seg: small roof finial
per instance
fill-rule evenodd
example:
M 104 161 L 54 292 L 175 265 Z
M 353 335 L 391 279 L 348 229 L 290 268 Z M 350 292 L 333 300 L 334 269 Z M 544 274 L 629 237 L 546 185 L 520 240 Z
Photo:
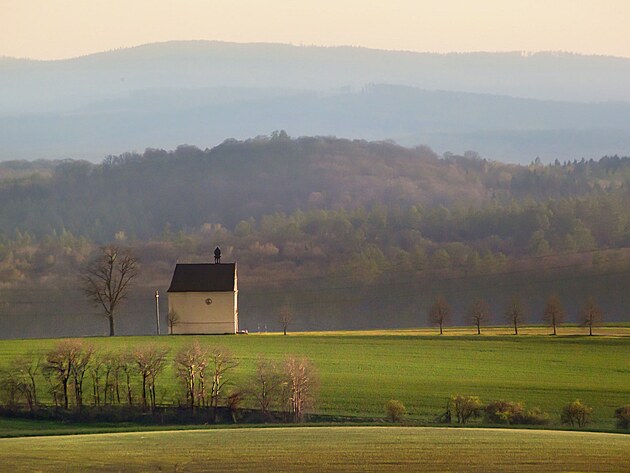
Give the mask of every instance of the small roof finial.
M 214 255 L 215 263 L 216 264 L 220 263 L 221 255 L 221 251 L 219 247 L 217 246 L 214 251 Z

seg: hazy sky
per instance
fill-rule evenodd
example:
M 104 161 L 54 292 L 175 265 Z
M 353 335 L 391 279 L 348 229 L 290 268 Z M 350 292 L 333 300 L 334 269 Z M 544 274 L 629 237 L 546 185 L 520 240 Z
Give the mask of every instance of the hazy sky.
M 630 36 L 627 29 L 630 16 L 630 0 L 305 0 L 0 0 L 0 56 L 27 57 L 42 59 L 64 58 L 151 42 L 179 39 L 203 39 L 242 42 L 275 42 L 311 45 L 351 45 L 385 49 L 444 52 L 453 51 L 525 51 L 558 50 L 592 54 L 605 54 L 630 57 Z

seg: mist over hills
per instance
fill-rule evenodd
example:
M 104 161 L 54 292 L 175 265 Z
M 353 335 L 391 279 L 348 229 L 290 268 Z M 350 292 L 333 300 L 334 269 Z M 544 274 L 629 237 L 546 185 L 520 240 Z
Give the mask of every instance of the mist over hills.
M 33 87 L 30 103 L 50 101 L 51 96 L 94 99 L 146 88 L 269 87 L 327 90 L 342 87 L 360 87 L 372 83 L 390 83 L 434 90 L 446 90 L 505 95 L 546 100 L 587 101 L 629 101 L 630 95 L 627 84 L 630 80 L 630 59 L 602 56 L 587 56 L 565 53 L 461 53 L 443 54 L 377 50 L 357 47 L 308 47 L 277 44 L 252 43 L 248 44 L 210 41 L 171 41 L 94 54 L 68 60 L 42 61 L 0 59 L 3 109 L 11 100 L 22 108 L 23 102 L 12 93 Z
M 390 139 L 407 146 L 426 144 L 439 152 L 475 150 L 488 158 L 511 162 L 529 162 L 540 156 L 543 160 L 593 158 L 608 154 L 626 154 L 630 146 L 630 59 L 555 53 L 490 53 L 438 54 L 384 51 L 346 47 L 302 47 L 274 44 L 242 44 L 200 41 L 185 41 L 153 44 L 59 61 L 36 61 L 0 58 L 0 159 L 80 158 L 98 161 L 107 155 L 153 147 L 173 148 L 182 142 L 209 148 L 229 137 L 241 139 L 284 128 L 293 136 L 326 135 L 373 140 Z

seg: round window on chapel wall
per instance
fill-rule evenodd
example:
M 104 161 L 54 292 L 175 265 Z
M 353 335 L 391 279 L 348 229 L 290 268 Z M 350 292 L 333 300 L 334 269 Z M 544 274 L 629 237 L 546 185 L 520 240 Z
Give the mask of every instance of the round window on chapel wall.
M 205 304 L 207 305 L 211 305 L 212 303 L 212 299 L 210 298 L 206 298 L 205 300 Z

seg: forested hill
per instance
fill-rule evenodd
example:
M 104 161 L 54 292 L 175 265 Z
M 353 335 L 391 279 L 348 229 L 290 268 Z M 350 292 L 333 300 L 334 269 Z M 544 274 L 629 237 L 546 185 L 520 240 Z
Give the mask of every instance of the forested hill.
M 202 151 L 194 147 L 182 146 L 171 152 L 151 149 L 141 154 L 127 154 L 108 158 L 100 165 L 71 161 L 58 164 L 52 177 L 43 178 L 38 175 L 20 180 L 4 181 L 0 193 L 1 232 L 8 237 L 14 229 L 40 236 L 64 230 L 102 242 L 111 240 L 117 232 L 124 231 L 129 237 L 144 239 L 158 237 L 167 227 L 172 231 L 196 228 L 206 223 L 221 224 L 231 229 L 241 220 L 282 212 L 289 214 L 297 210 L 370 208 L 376 205 L 395 206 L 452 204 L 462 202 L 480 203 L 487 198 L 489 189 L 502 187 L 499 169 L 511 169 L 505 166 L 497 166 L 496 172 L 483 172 L 487 164 L 480 160 L 441 160 L 428 148 L 408 149 L 386 143 L 372 143 L 324 138 L 301 138 L 293 141 L 280 132 L 273 138 L 262 137 L 242 142 L 228 140 L 214 149 Z
M 129 153 L 106 158 L 100 166 L 81 161 L 64 161 L 46 167 L 41 162 L 32 164 L 32 176 L 0 180 L 0 235 L 11 239 L 16 230 L 39 237 L 64 231 L 100 242 L 111 241 L 120 231 L 132 239 L 158 238 L 166 231 L 192 230 L 207 224 L 220 224 L 232 230 L 240 221 L 278 213 L 291 214 L 296 211 L 373 209 L 378 207 L 405 212 L 412 207 L 422 212 L 433 212 L 439 207 L 465 209 L 469 207 L 521 205 L 524 198 L 540 201 L 550 198 L 568 198 L 592 195 L 625 195 L 630 174 L 630 159 L 607 156 L 598 162 L 589 161 L 523 166 L 489 162 L 470 151 L 466 156 L 447 155 L 440 157 L 426 147 L 410 149 L 385 142 L 353 141 L 320 137 L 291 139 L 282 131 L 270 137 L 263 136 L 245 141 L 228 140 L 213 149 L 201 150 L 191 146 L 181 146 L 173 151 L 148 149 L 142 154 Z M 16 163 L 0 164 L 0 175 L 19 168 Z M 26 175 L 29 165 L 25 163 L 20 172 Z
M 221 245 L 226 261 L 238 261 L 244 323 L 273 322 L 278 304 L 289 304 L 303 314 L 295 320 L 298 329 L 420 325 L 417 313 L 427 307 L 436 293 L 448 294 L 460 315 L 473 297 L 492 297 L 493 310 L 500 312 L 504 300 L 516 292 L 526 295 L 538 310 L 550 292 L 558 292 L 573 306 L 573 320 L 582 298 L 589 294 L 604 298 L 612 319 L 626 320 L 625 308 L 630 302 L 625 286 L 630 278 L 630 157 L 612 157 L 552 164 L 510 165 L 485 160 L 474 153 L 439 156 L 426 147 L 410 149 L 384 142 L 354 141 L 320 137 L 289 138 L 283 131 L 271 135 L 243 141 L 229 140 L 209 151 L 183 145 L 173 151 L 150 149 L 141 154 L 110 156 L 100 165 L 74 161 L 51 164 L 16 165 L 0 182 L 0 314 L 11 313 L 15 336 L 22 336 L 20 317 L 42 317 L 42 308 L 64 303 L 58 314 L 78 314 L 86 310 L 84 298 L 75 292 L 69 299 L 62 287 L 76 287 L 78 273 L 98 245 L 111 242 L 132 247 L 142 263 L 141 287 L 166 287 L 175 262 L 208 260 L 214 246 Z M 146 293 L 128 309 L 138 313 L 128 333 L 145 333 L 151 322 Z M 30 291 L 26 300 L 19 291 Z

